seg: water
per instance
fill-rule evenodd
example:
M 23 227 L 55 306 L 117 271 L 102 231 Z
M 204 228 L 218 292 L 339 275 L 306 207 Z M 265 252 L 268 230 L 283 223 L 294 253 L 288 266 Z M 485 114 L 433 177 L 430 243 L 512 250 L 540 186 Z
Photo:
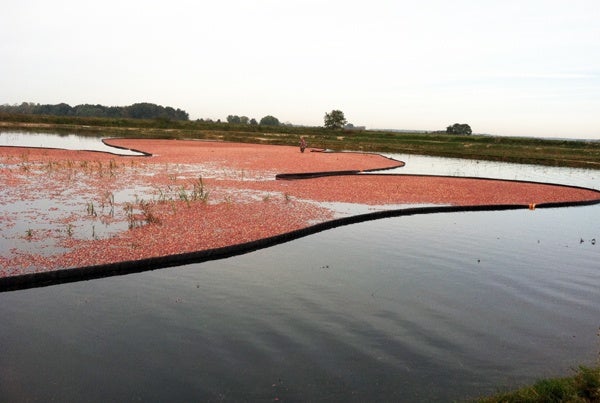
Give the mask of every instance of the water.
M 593 170 L 577 168 L 567 168 L 549 167 L 526 164 L 500 163 L 491 161 L 477 160 L 468 160 L 453 158 L 430 157 L 406 154 L 384 154 L 389 157 L 406 162 L 406 167 L 378 172 L 388 174 L 414 174 L 445 175 L 467 177 L 481 177 L 550 183 L 554 183 L 600 189 L 600 170 Z
M 5 131 L 0 131 L 0 146 L 11 146 L 34 147 L 53 148 L 73 150 L 100 151 L 119 155 L 134 156 L 140 156 L 145 154 L 134 151 L 109 146 L 103 143 L 99 137 L 89 136 L 83 136 L 75 134 L 60 135 L 47 133 L 32 133 Z
M 0 294 L 0 389 L 4 401 L 121 401 L 241 401 L 448 401 L 492 393 L 500 388 L 519 386 L 545 376 L 568 375 L 579 364 L 594 364 L 600 350 L 598 331 L 600 312 L 600 241 L 600 205 L 576 208 L 440 214 L 400 217 L 342 227 L 248 254 L 222 260 L 117 277 Z M 554 183 L 569 183 L 598 188 L 596 171 L 531 167 L 409 156 L 406 169 L 412 164 L 452 174 L 458 169 L 467 176 L 488 176 L 519 175 L 519 179 L 545 178 Z

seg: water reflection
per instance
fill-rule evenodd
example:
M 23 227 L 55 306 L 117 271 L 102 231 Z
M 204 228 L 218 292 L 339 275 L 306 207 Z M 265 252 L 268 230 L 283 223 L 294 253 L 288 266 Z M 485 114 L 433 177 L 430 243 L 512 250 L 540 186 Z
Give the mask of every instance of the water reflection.
M 567 168 L 499 162 L 480 160 L 468 160 L 452 158 L 433 157 L 405 154 L 394 154 L 384 153 L 384 155 L 407 163 L 404 167 L 378 172 L 385 174 L 415 174 L 444 175 L 466 177 L 480 177 L 562 184 L 596 189 L 600 189 L 600 170 L 577 168 Z
M 136 151 L 128 150 L 109 146 L 103 143 L 101 137 L 83 136 L 74 134 L 62 135 L 43 133 L 4 132 L 3 132 L 0 131 L 0 146 L 14 146 L 44 148 L 52 148 L 72 150 L 100 151 L 119 155 L 132 156 L 141 156 L 145 154 Z

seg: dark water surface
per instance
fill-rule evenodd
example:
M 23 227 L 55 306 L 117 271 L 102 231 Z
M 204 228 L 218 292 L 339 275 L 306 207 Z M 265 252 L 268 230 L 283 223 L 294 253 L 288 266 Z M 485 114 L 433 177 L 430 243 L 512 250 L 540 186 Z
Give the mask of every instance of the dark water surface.
M 468 398 L 527 383 L 546 376 L 567 375 L 580 364 L 594 364 L 600 349 L 600 205 L 574 208 L 496 212 L 438 214 L 393 218 L 343 227 L 259 251 L 227 259 L 124 276 L 0 294 L 0 400 L 9 401 L 275 401 L 448 401 Z M 495 171 L 494 176 L 511 175 L 515 172 L 598 188 L 594 171 L 557 169 L 484 163 L 467 169 L 473 162 L 463 161 L 460 170 Z M 414 165 L 454 168 L 457 161 L 409 156 Z

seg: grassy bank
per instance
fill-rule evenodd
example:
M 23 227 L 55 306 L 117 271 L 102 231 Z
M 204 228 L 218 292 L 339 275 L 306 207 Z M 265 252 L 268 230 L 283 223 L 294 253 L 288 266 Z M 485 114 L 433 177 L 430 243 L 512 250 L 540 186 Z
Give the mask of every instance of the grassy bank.
M 299 136 L 305 135 L 309 147 L 343 150 L 401 153 L 460 158 L 536 164 L 541 165 L 600 169 L 600 141 L 555 140 L 474 135 L 468 136 L 448 135 L 444 133 L 424 133 L 372 131 L 333 131 L 318 127 L 232 125 L 227 123 L 186 121 L 89 118 L 0 114 L 0 129 L 61 132 L 124 137 L 165 138 L 190 138 L 266 144 L 297 145 Z
M 557 378 L 540 380 L 531 386 L 522 388 L 512 392 L 502 393 L 489 397 L 482 398 L 475 401 L 482 403 L 508 403 L 515 402 L 524 403 L 529 402 L 533 403 L 560 402 L 570 402 L 574 403 L 581 402 L 600 402 L 600 367 L 588 368 L 590 367 L 580 367 L 574 376 L 565 378 Z

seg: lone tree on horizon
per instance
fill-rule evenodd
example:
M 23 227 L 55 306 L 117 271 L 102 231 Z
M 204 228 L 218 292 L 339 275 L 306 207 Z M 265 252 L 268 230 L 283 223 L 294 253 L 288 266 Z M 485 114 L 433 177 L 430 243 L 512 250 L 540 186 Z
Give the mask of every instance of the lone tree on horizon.
M 447 127 L 446 132 L 447 134 L 462 135 L 471 135 L 472 131 L 471 127 L 467 124 L 463 124 L 455 123 L 456 124 Z
M 324 117 L 324 124 L 325 128 L 330 129 L 342 129 L 346 125 L 347 121 L 345 118 L 344 113 L 340 110 L 332 110 L 331 113 L 326 113 Z

